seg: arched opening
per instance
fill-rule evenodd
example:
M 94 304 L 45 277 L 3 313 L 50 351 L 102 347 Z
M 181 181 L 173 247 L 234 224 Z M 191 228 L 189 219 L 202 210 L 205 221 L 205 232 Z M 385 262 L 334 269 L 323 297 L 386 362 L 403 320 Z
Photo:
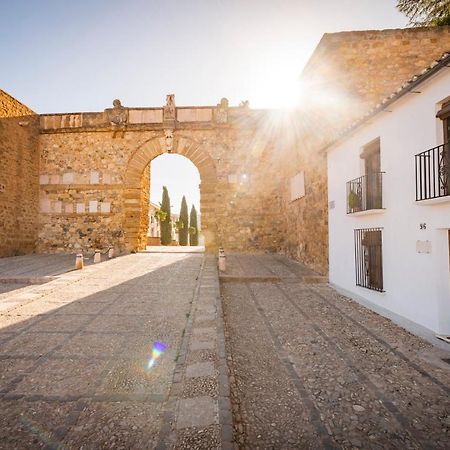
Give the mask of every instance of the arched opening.
M 150 162 L 150 195 L 149 218 L 147 237 L 147 249 L 164 245 L 198 247 L 198 251 L 204 246 L 204 237 L 201 231 L 200 198 L 200 174 L 195 165 L 187 158 L 178 154 L 170 154 L 166 153 L 158 156 Z M 161 235 L 162 231 L 162 216 L 166 215 L 163 206 L 163 191 L 165 187 L 167 196 L 170 200 L 170 217 L 166 218 L 170 220 L 169 227 L 165 226 L 170 231 L 171 243 L 165 242 Z M 185 201 L 183 212 L 183 197 Z
M 128 251 L 146 250 L 149 216 L 150 194 L 150 172 L 151 162 L 160 155 L 170 153 L 181 155 L 190 160 L 198 170 L 200 178 L 200 205 L 201 226 L 206 252 L 215 252 L 217 248 L 217 226 L 215 218 L 216 208 L 216 195 L 217 177 L 215 165 L 203 140 L 199 141 L 175 131 L 168 133 L 166 129 L 164 132 L 147 140 L 136 149 L 128 162 L 125 178 L 125 187 L 123 195 L 123 225 L 126 246 Z M 169 143 L 167 138 L 169 134 L 171 138 Z

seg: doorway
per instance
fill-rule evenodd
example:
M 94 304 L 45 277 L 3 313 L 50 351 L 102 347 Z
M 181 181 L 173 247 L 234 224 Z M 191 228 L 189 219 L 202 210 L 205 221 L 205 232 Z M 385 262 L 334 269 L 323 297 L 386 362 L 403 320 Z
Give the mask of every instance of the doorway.
M 204 240 L 201 230 L 200 199 L 200 175 L 198 169 L 189 159 L 182 155 L 165 153 L 154 158 L 150 164 L 150 200 L 147 250 L 170 251 L 204 251 Z

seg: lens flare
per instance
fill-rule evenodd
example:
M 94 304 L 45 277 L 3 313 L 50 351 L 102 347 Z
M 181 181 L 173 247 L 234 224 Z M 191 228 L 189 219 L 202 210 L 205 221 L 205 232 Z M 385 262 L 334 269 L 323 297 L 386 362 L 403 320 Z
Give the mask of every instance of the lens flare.
M 152 355 L 148 363 L 147 367 L 148 369 L 152 368 L 155 364 L 157 359 L 164 353 L 167 347 L 167 345 L 162 342 L 158 341 L 155 341 L 153 345 L 152 351 Z

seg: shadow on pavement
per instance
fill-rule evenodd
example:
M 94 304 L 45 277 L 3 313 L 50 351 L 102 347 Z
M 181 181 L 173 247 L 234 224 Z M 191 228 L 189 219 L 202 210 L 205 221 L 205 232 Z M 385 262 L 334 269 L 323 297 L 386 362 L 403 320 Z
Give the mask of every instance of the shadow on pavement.
M 183 259 L 152 270 L 145 274 L 86 295 L 82 292 L 95 290 L 95 284 L 111 283 L 110 274 L 101 271 L 61 288 L 58 292 L 18 307 L 8 314 L 0 315 L 0 405 L 2 412 L 0 419 L 0 448 L 33 448 L 44 445 L 54 448 L 67 448 L 87 446 L 101 447 L 120 444 L 128 448 L 147 448 L 157 438 L 161 422 L 161 409 L 167 397 L 177 354 L 190 308 L 202 258 L 197 255 L 188 255 Z M 148 366 L 154 341 L 164 342 L 168 348 L 151 370 Z

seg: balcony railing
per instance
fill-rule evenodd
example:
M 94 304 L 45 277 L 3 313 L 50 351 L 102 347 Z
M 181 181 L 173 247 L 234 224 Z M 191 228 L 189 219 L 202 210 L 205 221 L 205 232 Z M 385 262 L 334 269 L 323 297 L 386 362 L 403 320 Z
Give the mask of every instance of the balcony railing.
M 382 177 L 384 172 L 375 172 L 362 176 L 351 181 L 347 182 L 347 214 L 383 208 L 382 197 Z
M 443 197 L 450 195 L 450 179 L 449 175 L 450 171 L 450 142 L 415 155 L 416 187 L 416 200 L 418 201 Z

